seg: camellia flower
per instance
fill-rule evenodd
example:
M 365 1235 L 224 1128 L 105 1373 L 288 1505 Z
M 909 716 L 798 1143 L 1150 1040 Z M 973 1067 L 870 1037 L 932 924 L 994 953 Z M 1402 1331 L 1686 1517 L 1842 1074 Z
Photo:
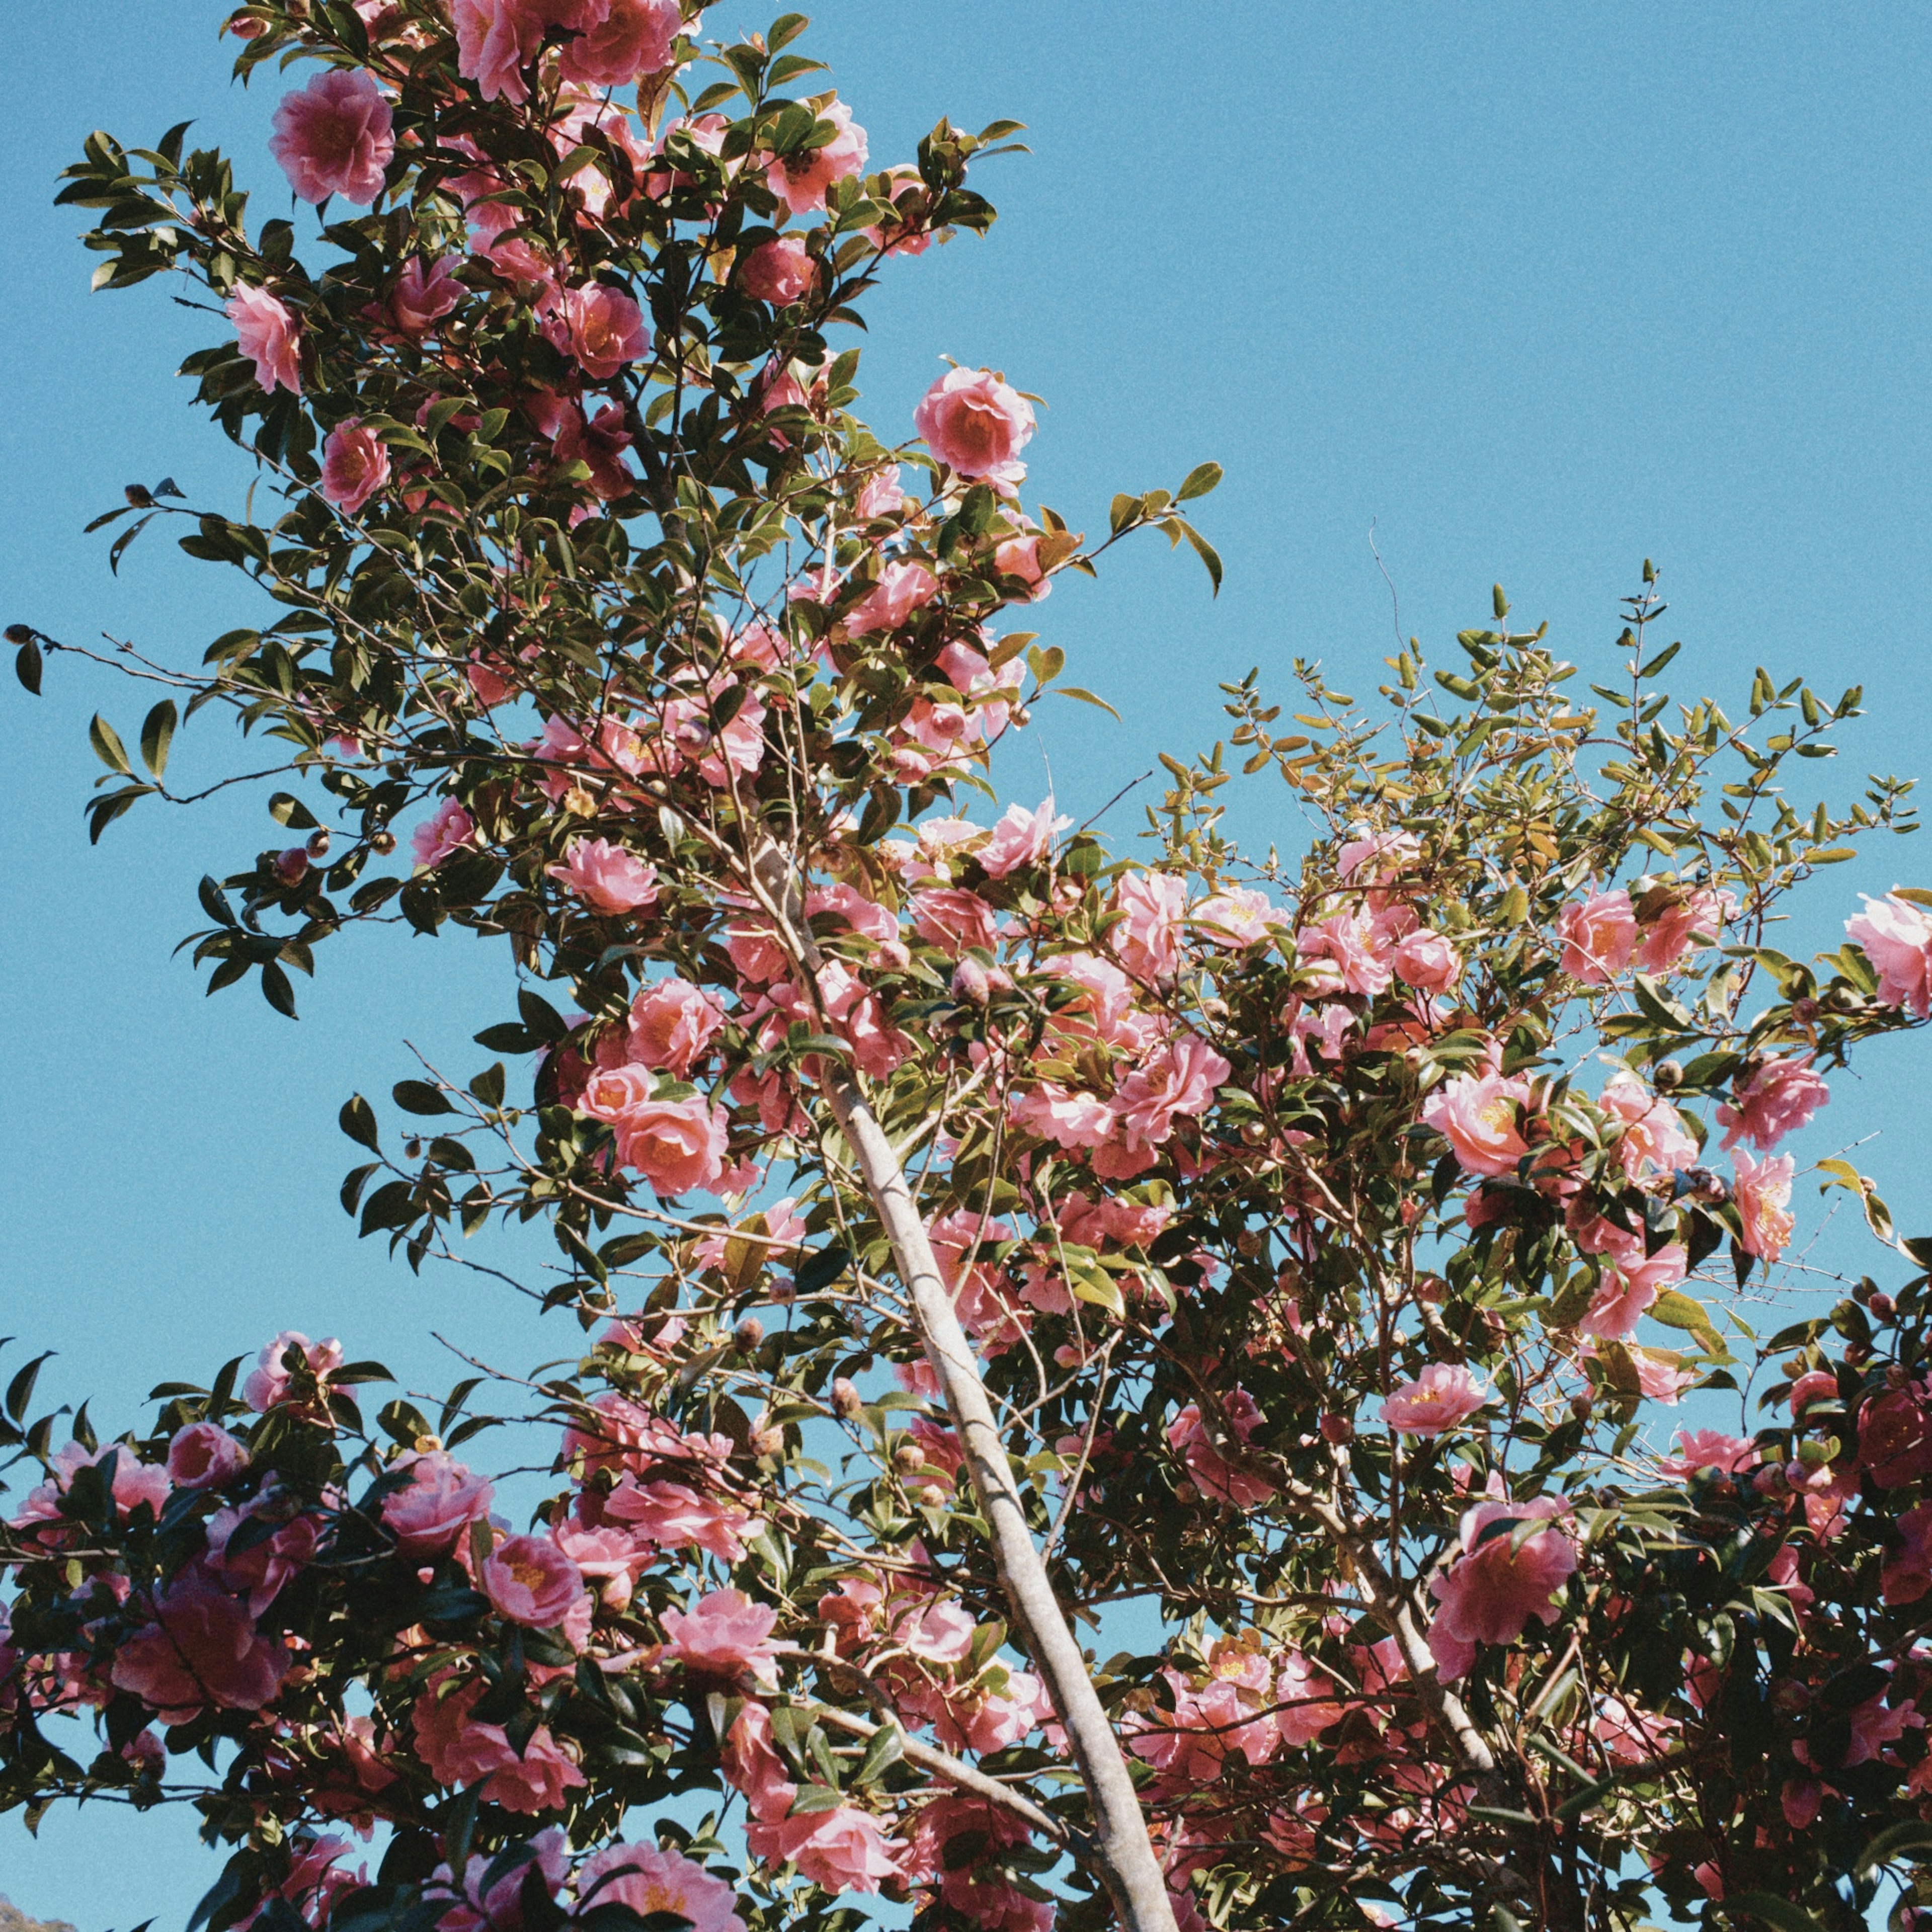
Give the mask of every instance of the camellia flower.
M 248 1467 L 250 1456 L 246 1445 L 213 1423 L 204 1421 L 186 1425 L 176 1433 L 170 1442 L 166 1466 L 169 1478 L 179 1488 L 195 1490 L 220 1487 Z
M 1622 1130 L 1616 1143 L 1618 1157 L 1625 1172 L 1634 1179 L 1651 1168 L 1675 1172 L 1695 1162 L 1700 1149 L 1684 1127 L 1681 1117 L 1668 1102 L 1650 1094 L 1635 1074 L 1627 1070 L 1618 1072 L 1606 1083 L 1599 1101 L 1600 1106 Z
M 668 1609 L 659 1618 L 670 1641 L 672 1656 L 690 1669 L 706 1676 L 735 1680 L 748 1671 L 763 1681 L 775 1682 L 770 1636 L 778 1617 L 775 1610 L 754 1602 L 734 1588 L 710 1592 L 688 1612 Z
M 1827 1083 L 1811 1069 L 1809 1060 L 1794 1061 L 1772 1058 L 1758 1066 L 1744 1083 L 1734 1088 L 1732 1102 L 1720 1104 L 1715 1110 L 1717 1121 L 1726 1130 L 1720 1145 L 1725 1152 L 1732 1150 L 1741 1138 L 1748 1138 L 1760 1152 L 1768 1152 L 1787 1134 L 1803 1127 L 1831 1098 Z
M 648 909 L 656 905 L 658 897 L 656 868 L 624 848 L 599 838 L 578 838 L 570 842 L 565 862 L 547 867 L 547 875 L 556 879 L 596 910 L 614 914 Z
M 351 417 L 329 433 L 323 447 L 320 488 L 323 497 L 347 514 L 354 514 L 390 481 L 391 466 L 388 451 L 376 433 L 357 418 Z
M 226 1591 L 198 1562 L 178 1575 L 154 1600 L 152 1622 L 122 1642 L 115 1656 L 110 1676 L 116 1687 L 139 1696 L 169 1724 L 184 1723 L 210 1704 L 228 1709 L 260 1710 L 276 1696 L 292 1660 L 280 1642 L 259 1632 L 243 1601 Z
M 1430 1094 L 1420 1110 L 1423 1121 L 1445 1136 L 1462 1166 L 1470 1172 L 1493 1177 L 1511 1174 L 1529 1150 L 1519 1130 L 1519 1114 L 1529 1103 L 1530 1090 L 1526 1082 L 1492 1072 L 1459 1075 Z
M 631 1058 L 645 1066 L 668 1070 L 681 1079 L 690 1072 L 724 1022 L 724 1010 L 717 996 L 678 977 L 649 984 L 637 995 L 630 1010 L 628 1040 Z
M 1457 983 L 1461 974 L 1461 960 L 1455 948 L 1444 936 L 1421 927 L 1401 938 L 1390 960 L 1396 978 L 1420 992 L 1447 992 Z
M 298 1331 L 285 1330 L 278 1334 L 259 1352 L 256 1366 L 244 1381 L 242 1393 L 244 1401 L 253 1412 L 261 1414 L 285 1402 L 290 1375 L 284 1359 L 291 1349 L 298 1352 L 312 1373 L 322 1381 L 344 1363 L 341 1342 L 332 1337 L 316 1344 Z
M 886 563 L 872 592 L 846 615 L 846 628 L 854 637 L 873 632 L 895 630 L 905 624 L 913 613 L 929 604 L 938 593 L 938 581 L 930 570 L 917 562 L 902 561 Z
M 415 1556 L 440 1556 L 453 1549 L 472 1523 L 487 1517 L 494 1493 L 492 1484 L 442 1450 L 406 1453 L 391 1466 L 391 1473 L 408 1474 L 408 1484 L 385 1497 L 380 1510 L 384 1523 L 396 1536 L 399 1548 Z
M 782 235 L 752 250 L 739 265 L 736 273 L 737 284 L 751 296 L 779 308 L 797 301 L 814 285 L 818 271 L 802 235 Z
M 840 1805 L 824 1811 L 804 1813 L 772 1826 L 754 1826 L 748 1828 L 746 1841 L 755 1854 L 769 1863 L 792 1862 L 808 1879 L 830 1892 L 877 1892 L 881 1882 L 901 1876 L 899 1860 L 874 1819 L 851 1805 Z
M 1427 1365 L 1418 1378 L 1400 1385 L 1382 1400 L 1382 1419 L 1392 1430 L 1432 1438 L 1460 1424 L 1484 1406 L 1490 1397 L 1480 1378 L 1464 1365 L 1436 1363 Z
M 992 371 L 954 368 L 930 388 L 914 412 L 914 425 L 934 457 L 965 478 L 987 481 L 1003 493 L 1010 494 L 1026 473 L 1017 454 L 1030 440 L 1036 427 L 1033 410 L 1024 398 Z
M 1878 901 L 1863 894 L 1867 911 L 1846 921 L 1844 930 L 1863 950 L 1878 973 L 1880 982 L 1874 997 L 1882 1004 L 1904 1006 L 1920 1018 L 1932 1010 L 1932 910 L 1898 897 L 1895 892 Z
M 483 98 L 521 104 L 530 98 L 524 70 L 537 56 L 548 29 L 556 26 L 581 34 L 603 24 L 610 11 L 611 0 L 454 0 L 451 10 L 458 44 L 458 70 L 464 77 L 476 80 Z
M 1562 970 L 1585 985 L 1605 985 L 1629 965 L 1636 943 L 1637 928 L 1628 892 L 1620 889 L 1595 896 L 1586 902 L 1567 903 L 1558 913 L 1558 930 L 1564 943 L 1561 962 Z
M 566 44 L 560 55 L 559 72 L 564 81 L 580 86 L 600 88 L 629 86 L 672 65 L 673 47 L 682 24 L 679 0 L 608 0 L 608 10 L 603 19 Z
M 275 110 L 268 146 L 300 199 L 317 204 L 338 193 L 350 202 L 367 206 L 377 197 L 395 151 L 392 110 L 371 74 L 362 69 L 328 70 L 316 76 L 305 88 L 284 98 Z
M 298 328 L 293 314 L 280 300 L 265 290 L 246 284 L 238 284 L 224 310 L 236 326 L 238 344 L 242 355 L 255 364 L 257 386 L 268 393 L 279 387 L 297 394 L 301 392 Z
M 1742 1224 L 1740 1244 L 1745 1252 L 1770 1264 L 1781 1256 L 1795 1228 L 1795 1217 L 1786 1210 L 1796 1166 L 1791 1156 L 1772 1156 L 1756 1162 L 1740 1148 L 1733 1154 L 1736 1174 L 1732 1192 Z
M 568 290 L 544 326 L 544 333 L 557 349 L 572 356 L 587 376 L 598 382 L 608 380 L 626 364 L 642 359 L 650 353 L 652 338 L 638 304 L 628 295 L 599 283 Z
M 477 1580 L 480 1588 L 500 1614 L 508 1620 L 535 1629 L 550 1629 L 562 1623 L 584 1594 L 583 1577 L 577 1566 L 548 1539 L 516 1534 L 499 1543 L 483 1563 Z
M 406 263 L 388 298 L 388 315 L 400 332 L 418 339 L 458 307 L 466 291 L 452 271 L 448 260 L 440 258 L 433 261 L 412 256 Z
M 1429 1633 L 1430 1647 L 1444 1679 L 1454 1680 L 1468 1670 L 1478 1643 L 1509 1644 L 1518 1640 L 1531 1616 L 1552 1624 L 1560 1613 L 1553 1597 L 1576 1568 L 1576 1546 L 1553 1520 L 1567 1512 L 1568 1504 L 1557 1498 L 1540 1497 L 1521 1504 L 1494 1498 L 1476 1504 L 1462 1517 L 1458 1539 L 1464 1555 L 1431 1580 L 1431 1592 L 1439 1604 Z M 1552 1523 L 1517 1542 L 1514 1526 L 1536 1521 Z M 1485 1538 L 1484 1532 L 1492 1525 L 1504 1525 Z
M 471 842 L 476 829 L 473 820 L 458 800 L 445 798 L 431 818 L 416 829 L 412 837 L 412 850 L 418 867 L 433 868 Z
M 1154 872 L 1124 874 L 1115 886 L 1112 907 L 1123 915 L 1107 933 L 1108 941 L 1129 973 L 1146 980 L 1160 980 L 1172 974 L 1178 965 L 1180 934 L 1186 910 L 1185 882 L 1172 874 Z M 1071 960 L 1062 963 L 1062 970 L 1073 964 Z
M 1735 1474 L 1751 1468 L 1760 1460 L 1756 1443 L 1749 1438 L 1733 1437 L 1714 1430 L 1680 1430 L 1676 1438 L 1677 1451 L 1672 1456 L 1659 1459 L 1660 1469 L 1682 1480 L 1700 1468 L 1712 1468 Z
M 824 207 L 828 188 L 862 171 L 868 154 L 866 130 L 853 122 L 850 108 L 836 100 L 817 112 L 819 122 L 831 124 L 836 132 L 829 142 L 772 160 L 766 168 L 766 184 L 794 214 L 801 214 Z
M 633 1065 L 598 1071 L 586 1084 L 580 1105 L 582 1112 L 610 1123 L 615 1130 L 619 1160 L 640 1172 L 661 1196 L 676 1196 L 694 1188 L 710 1188 L 723 1173 L 729 1122 L 723 1112 L 698 1096 L 682 1101 L 653 1098 L 652 1076 L 641 1066 Z
M 1178 1413 L 1166 1431 L 1169 1444 L 1182 1452 L 1189 1472 L 1203 1494 L 1244 1509 L 1268 1500 L 1275 1494 L 1273 1486 L 1262 1478 L 1232 1467 L 1222 1458 L 1210 1442 L 1198 1405 L 1190 1403 Z M 1264 1420 L 1251 1394 L 1237 1385 L 1222 1398 L 1220 1406 L 1234 1435 L 1244 1443 Z

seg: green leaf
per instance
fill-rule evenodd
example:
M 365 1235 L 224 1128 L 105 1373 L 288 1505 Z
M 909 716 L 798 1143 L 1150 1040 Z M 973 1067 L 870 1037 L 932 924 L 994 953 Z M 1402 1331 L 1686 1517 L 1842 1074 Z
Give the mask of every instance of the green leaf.
M 272 1008 L 293 1020 L 298 1017 L 292 986 L 280 966 L 272 960 L 263 963 L 261 970 L 261 985 L 264 998 Z
M 1210 576 L 1214 593 L 1216 597 L 1222 585 L 1223 572 L 1222 561 L 1218 553 L 1191 524 L 1178 520 L 1171 528 L 1176 527 L 1201 559 Z
M 1069 1285 L 1075 1298 L 1104 1308 L 1117 1319 L 1124 1319 L 1126 1312 L 1125 1300 L 1120 1288 L 1112 1276 L 1097 1266 L 1087 1267 L 1070 1261 L 1067 1270 Z
M 1774 1928 L 1776 1932 L 1823 1932 L 1821 1922 L 1814 1914 L 1794 1902 L 1767 1892 L 1749 1892 L 1730 1894 L 1724 1902 L 1723 1910 L 1726 1916 L 1754 1918 Z
M 1855 1877 L 1898 1860 L 1900 1854 L 1917 1855 L 1915 1862 L 1932 1862 L 1932 1823 L 1910 1819 L 1899 1821 L 1878 1833 L 1863 1849 L 1852 1868 Z
M 352 1096 L 341 1108 L 338 1123 L 346 1136 L 373 1151 L 380 1151 L 378 1129 L 376 1118 L 369 1102 L 358 1094 Z
M 1210 494 L 1222 480 L 1224 472 L 1221 465 L 1209 460 L 1198 466 L 1190 471 L 1182 483 L 1177 494 L 1176 502 L 1186 502 Z
M 1121 715 L 1108 702 L 1095 694 L 1082 687 L 1063 686 L 1054 686 L 1058 694 L 1096 706 L 1106 712 L 1118 722 Z
M 42 686 L 43 658 L 40 646 L 35 638 L 29 636 L 20 646 L 16 656 L 15 668 L 17 680 L 30 694 L 40 695 Z
M 440 1089 L 424 1082 L 407 1080 L 398 1083 L 392 1091 L 396 1106 L 413 1115 L 430 1117 L 452 1114 L 458 1110 Z
M 143 723 L 140 740 L 142 758 L 150 772 L 158 780 L 164 775 L 172 739 L 178 724 L 178 712 L 172 700 L 164 700 L 152 708 Z
M 116 730 L 98 713 L 91 722 L 88 730 L 89 741 L 98 757 L 110 770 L 124 776 L 132 776 L 131 770 L 125 750 Z
M 903 1739 L 897 1725 L 884 1724 L 871 1740 L 854 1780 L 858 1785 L 870 1784 L 891 1766 L 904 1759 Z

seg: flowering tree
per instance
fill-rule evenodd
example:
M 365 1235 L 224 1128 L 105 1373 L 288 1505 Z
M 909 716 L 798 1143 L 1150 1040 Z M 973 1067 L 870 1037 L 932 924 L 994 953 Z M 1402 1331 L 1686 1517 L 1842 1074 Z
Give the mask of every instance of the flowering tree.
M 1141 856 L 1027 805 L 970 818 L 994 745 L 1058 683 L 1064 655 L 996 623 L 1144 527 L 1218 561 L 1185 510 L 1219 472 L 1113 502 L 1104 540 L 1022 506 L 1030 402 L 992 371 L 952 369 L 890 446 L 854 416 L 859 352 L 826 341 L 897 260 L 994 218 L 966 177 L 1015 130 L 934 128 L 911 164 L 871 172 L 864 130 L 808 76 L 799 16 L 726 45 L 674 0 L 253 0 L 232 17 L 242 73 L 297 64 L 272 146 L 296 194 L 327 215 L 315 267 L 284 220 L 255 226 L 220 155 L 92 139 L 61 198 L 98 210 L 101 284 L 184 274 L 226 321 L 188 369 L 279 505 L 268 522 L 131 489 L 116 556 L 158 515 L 264 592 L 262 626 L 215 638 L 199 668 L 108 660 L 166 688 L 129 749 L 101 718 L 92 835 L 167 785 L 177 726 L 211 706 L 281 748 L 274 817 L 305 839 L 203 886 L 196 960 L 286 1012 L 321 941 L 372 920 L 508 939 L 516 1012 L 478 1036 L 493 1064 L 403 1080 L 400 1130 L 352 1097 L 344 1205 L 417 1268 L 496 1220 L 547 1228 L 561 1258 L 540 1293 L 586 1337 L 570 1372 L 463 1381 L 433 1418 L 400 1397 L 364 1414 L 380 1366 L 285 1333 L 111 1441 L 33 1408 L 33 1366 L 14 1377 L 0 1427 L 38 1475 L 0 1542 L 14 1592 L 0 1636 L 0 1802 L 187 1802 L 232 1858 L 200 1916 L 212 1932 L 836 1926 L 844 1893 L 910 1897 L 931 1928 L 1636 1924 L 1658 1910 L 1852 1928 L 1890 1877 L 1909 1913 L 1930 1856 L 1932 1384 L 1924 1365 L 1932 1241 L 1905 1240 L 1849 1164 L 1816 1170 L 1859 1201 L 1890 1272 L 1762 1342 L 1709 1281 L 1768 1275 L 1795 1237 L 1790 1153 L 1851 1052 L 1932 1010 L 1932 894 L 1901 889 L 1850 920 L 1841 950 L 1808 965 L 1767 943 L 1785 896 L 1868 832 L 1911 829 L 1902 782 L 1804 814 L 1784 788 L 1858 708 L 1758 674 L 1744 722 L 1658 692 L 1652 576 L 1627 610 L 1625 680 L 1583 703 L 1541 632 L 1465 632 L 1456 671 L 1399 654 L 1374 717 L 1303 665 L 1292 734 L 1252 677 L 1226 692 L 1244 778 L 1285 782 L 1318 830 L 1298 862 L 1242 855 L 1222 824 L 1226 752 L 1175 760 Z M 519 1526 L 462 1450 L 512 1408 L 548 1432 L 554 1487 Z M 1738 1424 L 1654 1444 L 1646 1421 L 1692 1388 L 1737 1396 Z M 1082 1639 L 1114 1603 L 1158 1610 L 1159 1648 L 1100 1660 Z M 14 626 L 24 685 L 73 646 Z

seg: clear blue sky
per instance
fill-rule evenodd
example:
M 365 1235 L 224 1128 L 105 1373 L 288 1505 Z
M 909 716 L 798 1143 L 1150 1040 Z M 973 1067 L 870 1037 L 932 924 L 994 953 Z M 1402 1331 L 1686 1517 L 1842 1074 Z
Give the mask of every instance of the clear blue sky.
M 1873 710 L 1834 776 L 1932 769 L 1924 684 L 1932 560 L 1928 243 L 1932 242 L 1932 14 L 1907 9 L 1493 4 L 1480 8 L 980 0 L 970 8 L 845 0 L 824 9 L 814 42 L 888 163 L 939 118 L 1026 120 L 1035 152 L 988 172 L 999 227 L 907 265 L 875 308 L 862 380 L 880 434 L 899 435 L 940 353 L 995 366 L 1051 403 L 1030 454 L 1039 492 L 1081 527 L 1100 522 L 1112 490 L 1168 484 L 1209 456 L 1228 471 L 1202 518 L 1228 561 L 1218 604 L 1192 562 L 1150 546 L 1092 586 L 1063 584 L 1037 616 L 1126 724 L 1066 705 L 1008 763 L 1007 783 L 1031 802 L 1048 751 L 1063 804 L 1084 814 L 1154 758 L 1212 740 L 1217 680 L 1312 654 L 1360 695 L 1392 644 L 1390 602 L 1367 544 L 1372 522 L 1410 631 L 1436 647 L 1485 615 L 1492 579 L 1571 656 L 1607 665 L 1616 604 L 1648 554 L 1663 566 L 1683 677 L 1735 700 L 1756 662 L 1866 687 Z M 429 1334 L 438 1327 L 514 1365 L 536 1352 L 526 1324 L 494 1297 L 446 1278 L 418 1284 L 354 1238 L 332 1196 L 352 1151 L 332 1124 L 340 1100 L 407 1075 L 405 1038 L 470 1071 L 469 1034 L 500 1015 L 503 959 L 458 940 L 337 944 L 292 1027 L 242 992 L 205 1002 L 172 944 L 198 922 L 193 884 L 274 841 L 259 806 L 134 814 L 90 851 L 79 808 L 95 771 L 82 732 L 97 705 L 133 724 L 139 700 L 62 660 L 40 703 L 0 692 L 1 1329 L 62 1351 L 46 1386 L 116 1426 L 154 1380 L 205 1372 L 288 1322 L 386 1358 L 418 1388 L 452 1378 Z M 114 580 L 82 525 L 134 478 L 238 495 L 239 465 L 193 414 L 172 368 L 206 333 L 160 286 L 90 298 L 76 216 L 49 206 L 55 173 L 97 124 L 140 142 L 182 117 L 231 148 L 262 214 L 286 208 L 262 143 L 274 92 L 231 93 L 213 0 L 10 0 L 0 23 L 10 100 L 0 136 L 0 614 L 80 641 L 107 630 L 160 656 L 190 658 L 245 608 L 218 574 L 143 541 Z M 38 1844 L 0 1820 L 0 1891 L 88 1932 L 182 1922 L 211 1870 L 172 1818 L 50 1820 Z M 1864 1158 L 1912 1232 L 1925 1224 L 1912 1106 L 1932 1062 L 1916 1039 L 1833 1106 L 1824 1144 L 1884 1130 Z M 1818 902 L 1817 940 L 1858 888 L 1932 881 L 1932 844 L 1914 842 L 1834 874 Z M 218 776 L 236 754 L 211 729 L 177 746 L 181 772 Z M 1297 821 L 1276 796 L 1258 794 L 1248 825 L 1292 844 Z M 727 2 L 721 26 L 763 24 Z

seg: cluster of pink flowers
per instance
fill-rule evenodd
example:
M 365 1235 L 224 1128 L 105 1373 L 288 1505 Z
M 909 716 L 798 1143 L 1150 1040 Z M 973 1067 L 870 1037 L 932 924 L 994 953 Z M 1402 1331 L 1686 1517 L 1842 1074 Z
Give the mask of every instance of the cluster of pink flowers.
M 1662 974 L 1676 967 L 1695 944 L 1714 942 L 1732 910 L 1729 895 L 1700 889 L 1677 896 L 1641 923 L 1628 890 L 1618 888 L 1564 904 L 1558 914 L 1558 932 L 1564 943 L 1561 962 L 1564 972 L 1584 985 L 1606 986 L 1632 965 L 1647 974 Z

